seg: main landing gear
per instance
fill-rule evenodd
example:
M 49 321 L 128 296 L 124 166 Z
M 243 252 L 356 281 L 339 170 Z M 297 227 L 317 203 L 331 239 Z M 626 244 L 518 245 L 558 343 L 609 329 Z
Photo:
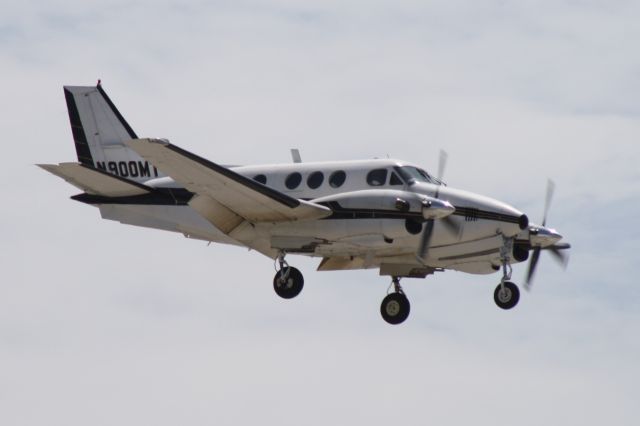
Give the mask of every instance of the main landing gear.
M 274 277 L 273 282 L 274 289 L 277 295 L 285 299 L 290 299 L 295 297 L 303 290 L 304 280 L 302 273 L 297 269 L 288 265 L 284 258 L 286 254 L 282 253 L 278 257 L 277 261 L 279 265 L 279 268 Z
M 501 258 L 503 277 L 494 292 L 494 300 L 497 306 L 505 310 L 513 309 L 519 302 L 520 294 L 518 287 L 511 281 L 512 270 L 509 257 L 512 252 L 513 238 L 505 238 L 505 243 L 501 250 Z M 273 279 L 273 286 L 277 295 L 285 299 L 291 299 L 295 297 L 302 291 L 304 284 L 303 274 L 297 269 L 289 265 L 285 260 L 285 253 L 281 252 L 276 261 L 279 267 Z M 395 325 L 403 322 L 408 318 L 410 311 L 410 303 L 400 284 L 400 277 L 392 276 L 392 282 L 393 290 L 383 299 L 380 308 L 381 316 L 387 323 Z
M 410 304 L 400 285 L 399 277 L 393 277 L 392 284 L 394 287 L 394 292 L 390 293 L 383 299 L 380 310 L 383 318 L 388 324 L 400 324 L 406 320 L 410 312 Z
M 512 269 L 509 261 L 513 246 L 513 238 L 505 238 L 503 247 L 501 249 L 501 257 L 503 276 L 500 283 L 496 288 L 494 292 L 494 300 L 498 307 L 505 310 L 511 309 L 517 305 L 519 300 L 520 294 L 518 287 L 514 283 L 510 281 L 512 273 Z
M 285 299 L 291 299 L 297 296 L 303 290 L 304 281 L 302 273 L 297 269 L 288 265 L 285 259 L 286 253 L 281 252 L 276 261 L 278 269 L 273 280 L 273 286 L 277 295 Z M 393 291 L 384 298 L 381 304 L 380 311 L 383 318 L 388 324 L 399 324 L 405 321 L 409 315 L 410 311 L 410 304 L 400 284 L 400 278 L 395 276 L 392 279 Z

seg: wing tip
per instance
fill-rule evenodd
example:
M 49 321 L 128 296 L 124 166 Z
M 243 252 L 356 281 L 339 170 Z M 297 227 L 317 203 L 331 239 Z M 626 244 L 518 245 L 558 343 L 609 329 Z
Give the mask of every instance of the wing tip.
M 46 171 L 51 173 L 59 167 L 59 165 L 53 164 L 36 164 L 34 165 Z

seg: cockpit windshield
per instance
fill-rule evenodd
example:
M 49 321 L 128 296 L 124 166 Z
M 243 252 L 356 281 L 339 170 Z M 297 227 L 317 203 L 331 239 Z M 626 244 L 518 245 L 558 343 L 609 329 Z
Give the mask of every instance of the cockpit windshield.
M 424 182 L 438 185 L 439 184 L 445 184 L 434 177 L 430 175 L 422 169 L 410 166 L 404 166 L 400 167 L 396 167 L 396 169 L 405 180 L 410 184 L 417 182 Z

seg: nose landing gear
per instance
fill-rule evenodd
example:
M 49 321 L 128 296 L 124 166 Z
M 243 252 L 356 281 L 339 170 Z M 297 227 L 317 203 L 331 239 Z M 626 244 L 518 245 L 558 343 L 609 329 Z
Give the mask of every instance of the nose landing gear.
M 519 300 L 519 289 L 514 283 L 507 281 L 500 283 L 496 288 L 494 292 L 494 300 L 498 307 L 505 310 L 508 310 L 516 306 Z
M 511 253 L 513 252 L 513 238 L 504 238 L 504 244 L 501 250 L 501 257 L 503 276 L 500 283 L 496 288 L 494 292 L 494 300 L 497 306 L 505 310 L 511 309 L 517 305 L 519 301 L 520 293 L 518 287 L 511 281 L 512 269 L 509 262 Z
M 382 301 L 380 310 L 383 318 L 387 323 L 395 325 L 404 322 L 407 318 L 410 312 L 410 304 L 400 285 L 399 277 L 393 277 L 392 282 L 395 291 L 386 296 Z

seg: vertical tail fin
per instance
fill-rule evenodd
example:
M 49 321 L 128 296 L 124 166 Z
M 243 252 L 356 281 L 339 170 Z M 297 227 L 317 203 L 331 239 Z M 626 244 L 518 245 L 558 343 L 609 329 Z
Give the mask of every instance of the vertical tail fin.
M 125 141 L 139 138 L 109 98 L 99 83 L 97 86 L 64 86 L 64 92 L 74 141 L 79 162 L 85 165 L 97 168 L 124 178 L 140 182 L 163 176 L 157 169 L 124 144 Z

